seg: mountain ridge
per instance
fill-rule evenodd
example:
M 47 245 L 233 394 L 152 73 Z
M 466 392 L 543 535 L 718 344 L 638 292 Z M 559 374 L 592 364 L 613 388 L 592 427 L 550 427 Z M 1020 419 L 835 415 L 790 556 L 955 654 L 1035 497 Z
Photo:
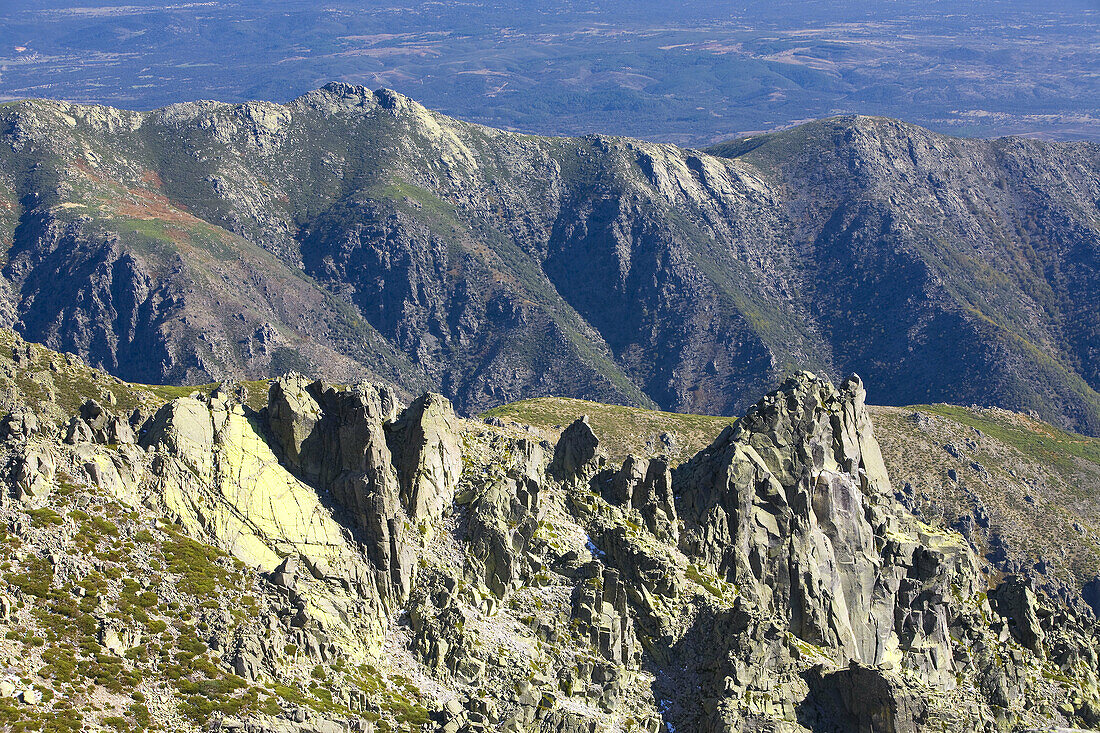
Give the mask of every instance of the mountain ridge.
M 1035 413 L 1088 434 L 1100 431 L 1097 280 L 1099 147 L 1085 143 L 1043 143 L 1016 138 L 986 141 L 951 138 L 882 118 L 840 117 L 709 149 L 726 157 L 619 138 L 542 138 L 492 130 L 440 116 L 395 93 L 332 83 L 287 105 L 186 103 L 145 114 L 53 103 L 14 103 L 1 108 L 8 201 L 0 206 L 0 232 L 12 232 L 4 274 L 10 320 L 23 333 L 140 381 L 207 382 L 227 375 L 262 376 L 293 365 L 349 382 L 363 369 L 413 393 L 428 386 L 446 393 L 467 414 L 519 398 L 551 393 L 689 412 L 736 414 L 769 383 L 801 367 L 835 375 L 858 370 L 893 404 L 939 401 L 996 405 Z M 80 250 L 100 282 L 79 280 L 80 299 L 41 296 L 44 281 L 74 281 L 55 258 Z M 160 357 L 126 363 L 123 345 L 148 343 Z M 242 303 L 215 293 L 255 281 L 258 289 Z M 178 297 L 149 290 L 152 272 L 167 273 Z M 230 262 L 248 248 L 265 261 L 244 272 Z M 85 152 L 102 157 L 98 169 L 88 167 Z M 265 268 L 283 274 L 268 284 Z

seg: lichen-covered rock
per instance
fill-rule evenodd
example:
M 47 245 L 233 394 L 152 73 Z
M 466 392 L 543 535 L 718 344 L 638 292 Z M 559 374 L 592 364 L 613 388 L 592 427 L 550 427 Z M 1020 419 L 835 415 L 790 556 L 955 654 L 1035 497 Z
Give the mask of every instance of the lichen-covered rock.
M 168 511 L 190 530 L 210 537 L 250 565 L 273 571 L 292 547 L 315 568 L 326 568 L 332 578 L 344 577 L 353 582 L 361 572 L 346 533 L 322 503 L 317 493 L 283 468 L 269 446 L 240 411 L 215 410 L 196 399 L 184 398 L 174 401 L 158 412 L 142 441 L 157 451 L 152 470 L 164 481 L 162 498 Z
M 24 501 L 46 497 L 50 492 L 57 467 L 58 458 L 55 451 L 47 444 L 27 444 L 18 450 L 13 457 L 9 473 L 15 492 L 15 498 Z
M 300 559 L 307 582 L 299 574 L 291 585 L 299 625 L 317 624 L 355 648 L 378 648 L 388 609 L 397 603 L 390 567 L 376 568 L 351 527 L 344 525 L 319 492 L 286 469 L 266 439 L 237 403 L 183 398 L 169 403 L 154 416 L 141 442 L 153 451 L 150 469 L 151 492 L 145 500 L 192 534 L 231 553 L 247 566 L 276 574 L 289 572 L 288 555 Z M 244 670 L 258 672 L 256 665 L 246 660 Z M 369 636 L 361 636 L 363 627 L 372 630 Z
M 863 404 L 863 389 L 855 377 L 838 388 L 809 374 L 799 374 L 759 403 L 734 427 L 676 473 L 674 479 L 686 527 L 679 546 L 732 583 L 765 614 L 775 613 L 789 620 L 789 633 L 806 644 L 834 651 L 837 659 L 888 670 L 913 669 L 930 684 L 954 688 L 957 671 L 950 630 L 961 612 L 950 597 L 971 597 L 982 588 L 976 561 L 960 538 L 936 533 L 905 516 L 888 496 L 889 484 Z
M 125 625 L 114 619 L 102 619 L 97 634 L 98 642 L 111 653 L 117 656 L 123 656 L 126 651 L 139 645 L 142 640 L 142 634 L 140 629 Z
M 268 417 L 274 437 L 291 469 L 308 484 L 329 491 L 354 521 L 376 570 L 390 578 L 388 596 L 403 600 L 410 592 L 415 568 L 412 551 L 403 538 L 404 520 L 396 472 L 386 436 L 385 423 L 393 418 L 398 406 L 389 389 L 376 385 L 361 385 L 345 390 L 329 387 L 318 381 L 308 383 L 299 375 L 289 375 L 273 382 L 269 392 Z
M 620 469 L 609 481 L 606 498 L 613 504 L 627 507 L 640 513 L 647 528 L 657 537 L 675 542 L 677 533 L 677 516 L 672 489 L 672 476 L 667 460 L 659 457 L 647 459 L 628 456 Z
M 388 430 L 390 446 L 399 479 L 402 501 L 411 520 L 416 523 L 424 521 L 430 525 L 438 522 L 445 508 L 450 506 L 454 498 L 455 487 L 462 470 L 462 458 L 457 417 L 448 399 L 436 394 L 428 393 L 413 401 Z
M 42 408 L 39 429 L 0 441 L 10 486 L 25 502 L 0 502 L 5 569 L 0 621 L 27 639 L 43 608 L 86 613 L 83 648 L 121 668 L 141 667 L 151 715 L 165 727 L 198 700 L 159 700 L 155 685 L 172 685 L 153 646 L 183 660 L 164 640 L 183 633 L 197 669 L 222 671 L 245 714 L 202 722 L 208 729 L 244 731 L 370 730 L 374 720 L 392 730 L 608 731 L 612 726 L 646 732 L 1007 730 L 1100 723 L 1100 634 L 1093 618 L 1022 577 L 996 578 L 961 536 L 921 523 L 894 499 L 856 378 L 837 386 L 802 373 L 768 396 L 692 460 L 672 470 L 664 457 L 628 456 L 620 468 L 605 468 L 598 436 L 584 419 L 567 427 L 548 463 L 544 432 L 517 424 L 462 420 L 439 396 L 426 395 L 403 409 L 385 386 L 339 388 L 291 374 L 270 386 L 266 411 L 248 408 L 244 388 L 230 384 L 177 400 L 133 402 L 120 390 L 113 407 L 86 402 L 73 421 L 73 442 L 59 440 L 73 409 Z M 33 659 L 19 673 L 45 689 L 56 683 L 33 645 L 21 645 Z M 140 445 L 129 444 L 112 409 L 127 410 L 141 430 Z M 128 553 L 148 570 L 115 570 Z M 216 592 L 193 598 L 212 579 Z M 142 613 L 160 623 L 142 628 Z M 643 434 L 633 451 L 649 450 Z M 226 606 L 229 594 L 248 605 Z
M 112 495 L 131 504 L 139 504 L 145 495 L 143 483 L 147 475 L 144 457 L 139 449 L 131 445 L 122 445 L 114 448 L 100 447 L 87 442 L 74 446 L 73 456 L 91 483 L 103 489 Z
M 293 468 L 307 475 L 319 475 L 320 468 L 316 462 L 321 456 L 307 451 L 303 457 L 303 445 L 310 439 L 321 416 L 321 408 L 309 390 L 310 380 L 298 373 L 291 373 L 273 382 L 270 388 L 267 407 L 267 415 L 271 433 L 282 450 L 286 460 Z

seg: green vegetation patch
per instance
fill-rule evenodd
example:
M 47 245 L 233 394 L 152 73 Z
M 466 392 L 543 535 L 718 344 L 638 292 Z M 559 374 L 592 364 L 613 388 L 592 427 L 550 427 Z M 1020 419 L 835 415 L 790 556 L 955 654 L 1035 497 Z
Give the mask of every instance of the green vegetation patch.
M 22 733 L 26 731 L 39 731 L 43 733 L 80 733 L 83 727 L 83 716 L 75 709 L 63 707 L 63 701 L 56 701 L 53 709 L 45 709 L 23 705 L 10 698 L 0 698 L 0 729 L 14 733 Z
M 996 414 L 986 410 L 978 411 L 965 407 L 942 404 L 930 405 L 915 405 L 912 409 L 945 417 L 970 427 L 975 428 L 998 440 L 1015 448 L 1027 456 L 1047 464 L 1063 463 L 1074 457 L 1100 465 L 1100 439 L 1067 432 L 1045 423 L 1024 416 L 1007 413 Z
M 378 720 L 379 731 L 403 730 L 419 730 L 430 723 L 428 711 L 423 702 L 419 689 L 404 677 L 393 675 L 384 676 L 370 665 L 362 665 L 354 678 L 360 688 L 376 701 L 384 715 L 398 725 L 395 730 L 386 719 Z
M 168 540 L 161 546 L 168 571 L 181 575 L 178 586 L 182 592 L 198 596 L 212 596 L 222 586 L 231 586 L 230 573 L 218 561 L 228 556 L 219 550 L 191 539 L 170 527 L 165 530 L 169 536 Z
M 605 404 L 570 398 L 546 397 L 519 401 L 494 408 L 484 413 L 481 417 L 494 417 L 511 420 L 555 434 L 582 415 L 587 415 L 602 448 L 613 462 L 621 462 L 628 454 L 643 455 L 666 452 L 674 463 L 687 459 L 710 444 L 726 427 L 735 423 L 737 418 L 674 413 Z M 665 433 L 673 436 L 673 448 L 666 450 L 661 446 L 659 436 Z

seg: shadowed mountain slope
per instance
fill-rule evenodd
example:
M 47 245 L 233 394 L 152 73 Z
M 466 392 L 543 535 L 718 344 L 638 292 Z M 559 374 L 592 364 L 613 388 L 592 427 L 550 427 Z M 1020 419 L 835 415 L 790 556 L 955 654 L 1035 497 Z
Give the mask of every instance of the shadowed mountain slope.
M 467 414 L 518 398 L 554 394 L 693 413 L 736 414 L 784 373 L 805 367 L 836 376 L 858 370 L 892 404 L 945 401 L 994 405 L 1025 411 L 1082 432 L 1100 433 L 1100 309 L 1096 298 L 1100 228 L 1100 147 L 1015 139 L 962 141 L 882 118 L 839 118 L 717 147 L 706 153 L 618 138 L 542 138 L 492 130 L 440 116 L 393 92 L 332 84 L 287 104 L 190 102 L 146 114 L 36 100 L 0 106 L 0 238 L 4 242 L 4 319 L 26 337 L 72 352 L 123 377 L 143 381 L 197 382 L 228 376 L 265 376 L 295 367 L 346 382 L 365 374 L 411 391 L 439 389 Z

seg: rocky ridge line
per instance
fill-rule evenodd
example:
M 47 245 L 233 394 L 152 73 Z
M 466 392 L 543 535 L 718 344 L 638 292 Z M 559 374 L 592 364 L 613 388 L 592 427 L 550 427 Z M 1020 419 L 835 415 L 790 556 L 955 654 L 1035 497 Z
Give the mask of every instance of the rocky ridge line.
M 466 416 L 517 399 L 553 394 L 700 414 L 738 414 L 793 369 L 808 368 L 833 376 L 858 371 L 878 386 L 878 402 L 997 405 L 1088 434 L 1100 434 L 1100 314 L 1094 294 L 1100 290 L 1100 146 L 1009 138 L 991 141 L 948 137 L 893 120 L 849 115 L 697 151 L 614 137 L 543 138 L 498 131 L 447 118 L 391 91 L 332 83 L 287 104 L 184 103 L 146 114 L 34 99 L 0 107 L 0 248 L 8 254 L 0 273 L 0 323 L 132 381 L 186 384 L 305 371 L 339 383 L 367 378 L 406 390 L 404 401 L 428 389 L 446 394 Z
M 205 621 L 182 629 L 200 636 L 211 666 L 243 685 L 203 718 L 180 718 L 163 693 L 174 686 L 140 652 L 173 589 L 170 575 L 148 585 L 150 620 L 120 628 L 112 615 L 133 613 L 125 583 L 105 577 L 99 600 L 86 611 L 102 628 L 94 643 L 113 650 L 123 668 L 142 674 L 146 713 L 172 729 L 359 731 L 397 726 L 435 730 L 671 731 L 810 730 L 918 731 L 947 728 L 994 731 L 1100 723 L 1096 627 L 1092 619 L 1047 597 L 1022 577 L 994 575 L 960 535 L 923 525 L 895 500 L 857 377 L 839 386 L 802 372 L 767 396 L 693 459 L 673 468 L 660 456 L 633 456 L 610 466 L 588 420 L 567 427 L 556 445 L 541 444 L 515 430 L 459 419 L 445 399 L 429 393 L 404 407 L 387 388 L 368 384 L 342 389 L 292 373 L 272 383 L 264 409 L 254 410 L 241 385 L 228 384 L 125 417 L 99 401 L 87 401 L 71 419 L 45 410 L 13 410 L 1 421 L 10 490 L 0 510 L 29 553 L 3 545 L 9 570 L 0 589 L 8 628 L 37 628 L 45 609 L 89 572 L 113 572 L 122 555 L 78 553 L 62 512 L 116 502 L 119 527 L 151 526 L 168 543 L 171 526 L 236 558 L 254 596 L 247 623 L 218 615 L 235 591 L 194 606 Z M 38 551 L 54 559 L 46 589 L 23 580 Z M 82 697 L 57 676 L 44 676 L 39 687 Z M 299 690 L 296 704 L 264 689 Z M 43 703 L 23 701 L 24 711 L 53 710 Z M 79 711 L 104 725 L 88 706 Z

